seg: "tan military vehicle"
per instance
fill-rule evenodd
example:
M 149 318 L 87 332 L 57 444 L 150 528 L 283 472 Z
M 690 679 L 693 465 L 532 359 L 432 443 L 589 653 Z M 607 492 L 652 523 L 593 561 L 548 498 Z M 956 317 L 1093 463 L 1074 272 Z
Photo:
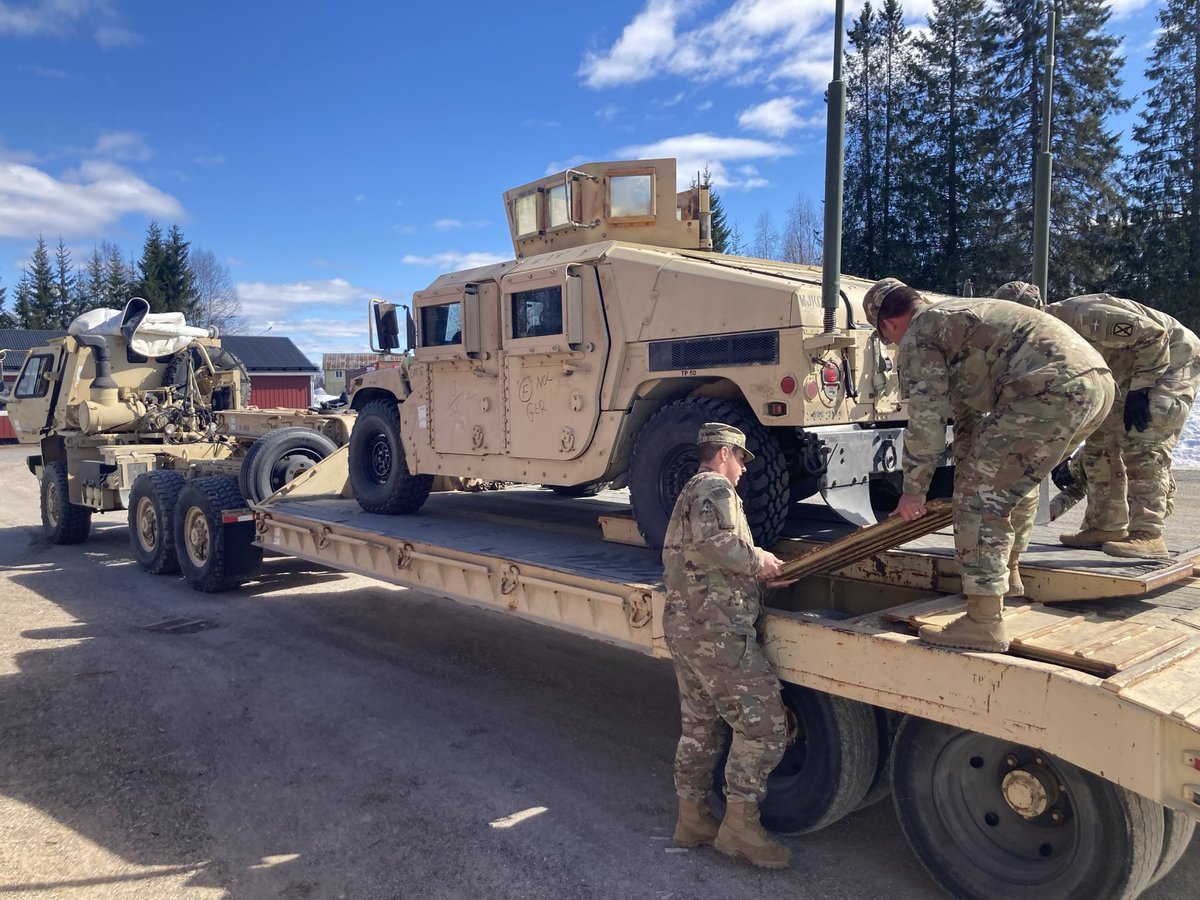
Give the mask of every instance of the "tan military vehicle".
M 755 456 L 739 488 L 758 542 L 768 545 L 780 535 L 792 502 L 820 491 L 829 505 L 853 523 L 872 523 L 874 506 L 896 495 L 904 411 L 888 352 L 862 317 L 861 300 L 871 282 L 844 277 L 836 310 L 823 308 L 820 269 L 809 266 L 713 253 L 707 187 L 678 192 L 674 159 L 585 164 L 504 193 L 515 260 L 442 276 L 412 297 L 405 365 L 367 373 L 353 381 L 351 403 L 360 413 L 350 446 L 350 475 L 359 502 L 368 512 L 407 513 L 420 508 L 436 474 L 544 484 L 579 494 L 602 482 L 629 488 L 634 517 L 648 544 L 660 544 L 677 493 L 696 468 L 695 439 L 700 423 L 716 419 L 741 427 Z M 398 351 L 402 340 L 396 305 L 373 301 L 373 343 L 377 351 Z
M 142 568 L 155 573 L 178 571 L 180 564 L 217 572 L 234 561 L 211 558 L 211 532 L 220 524 L 220 512 L 266 496 L 349 441 L 352 415 L 316 415 L 304 410 L 261 410 L 248 407 L 249 379 L 242 365 L 209 331 L 185 325 L 181 314 L 151 314 L 146 300 L 133 298 L 122 312 L 98 309 L 73 321 L 67 335 L 30 351 L 8 398 L 9 419 L 21 443 L 37 444 L 40 452 L 27 458 L 30 469 L 40 481 L 43 532 L 52 543 L 79 543 L 87 539 L 93 513 L 128 509 L 132 550 Z M 174 520 L 174 508 L 188 491 L 201 493 L 190 502 L 188 521 Z

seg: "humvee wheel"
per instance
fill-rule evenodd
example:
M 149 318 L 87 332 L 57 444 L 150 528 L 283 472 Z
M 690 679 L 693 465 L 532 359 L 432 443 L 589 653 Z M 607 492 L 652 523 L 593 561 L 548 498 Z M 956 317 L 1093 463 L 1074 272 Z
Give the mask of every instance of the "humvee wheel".
M 222 515 L 225 510 L 243 507 L 244 501 L 235 481 L 224 476 L 207 476 L 188 481 L 180 493 L 176 507 L 174 536 L 180 570 L 186 580 L 194 589 L 205 592 L 219 592 L 236 588 L 248 575 L 248 561 L 261 562 L 261 548 L 227 547 Z M 240 565 L 231 564 L 236 556 Z
M 608 488 L 611 482 L 605 481 L 597 481 L 576 485 L 544 485 L 559 496 L 575 498 L 591 497 L 597 495 Z
M 409 473 L 404 449 L 400 437 L 400 418 L 398 404 L 392 399 L 379 399 L 367 403 L 357 417 L 349 444 L 349 471 L 351 483 L 359 505 L 367 512 L 390 514 L 403 514 L 415 512 L 424 504 L 432 486 L 433 476 L 427 474 L 413 475 Z
M 243 496 L 249 502 L 256 503 L 278 490 L 302 472 L 314 466 L 337 449 L 335 442 L 325 435 L 310 428 L 291 427 L 273 431 L 256 440 L 247 452 L 239 471 L 239 485 Z
M 50 542 L 56 544 L 75 544 L 83 542 L 87 539 L 90 529 L 92 511 L 88 508 L 71 503 L 69 499 L 68 477 L 66 463 L 60 460 L 48 463 L 43 470 L 41 485 L 41 515 L 43 531 Z
M 879 740 L 874 709 L 869 705 L 812 689 L 785 683 L 782 687 L 782 699 L 788 714 L 789 744 L 781 761 L 768 778 L 767 793 L 760 805 L 762 823 L 767 829 L 784 834 L 801 834 L 815 831 L 832 824 L 859 807 L 872 787 L 877 768 Z M 723 796 L 725 766 L 729 749 L 728 742 L 713 774 L 719 798 Z
M 737 487 L 756 545 L 768 547 L 780 537 L 786 519 L 790 494 L 788 472 L 784 455 L 775 439 L 741 403 L 713 398 L 696 397 L 674 401 L 656 412 L 643 426 L 636 439 L 629 469 L 629 486 L 634 517 L 646 544 L 660 549 L 676 499 L 686 483 L 697 472 L 696 438 L 702 423 L 720 421 L 738 428 L 746 434 L 748 450 L 755 455 Z
M 961 898 L 1136 897 L 1147 887 L 1164 853 L 1164 808 L 1113 783 L 1032 748 L 910 716 L 899 729 L 893 751 L 892 777 L 895 806 L 904 834 L 923 865 L 947 892 Z
M 176 503 L 185 484 L 185 478 L 175 471 L 157 470 L 142 474 L 135 481 L 130 493 L 128 521 L 131 548 L 138 565 L 150 574 L 170 574 L 179 572 L 179 561 L 176 553 L 174 521 Z

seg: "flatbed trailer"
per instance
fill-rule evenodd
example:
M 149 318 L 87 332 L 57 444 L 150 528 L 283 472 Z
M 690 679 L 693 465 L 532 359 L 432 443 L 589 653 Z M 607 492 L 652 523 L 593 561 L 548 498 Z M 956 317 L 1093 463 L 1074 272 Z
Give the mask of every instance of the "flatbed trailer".
M 954 652 L 922 644 L 914 627 L 962 611 L 949 537 L 941 533 L 769 594 L 763 626 L 765 648 L 783 683 L 792 739 L 762 809 L 767 826 L 791 834 L 814 831 L 892 792 L 900 824 L 913 850 L 938 883 L 954 896 L 1133 898 L 1164 876 L 1182 856 L 1200 816 L 1200 581 L 1192 573 L 1199 550 L 1177 554 L 1170 563 L 1145 565 L 1042 546 L 1022 557 L 1022 576 L 1036 600 L 1009 602 L 1013 648 L 1006 654 Z M 345 447 L 249 510 L 198 510 L 179 513 L 211 526 L 205 552 L 233 561 L 222 579 L 208 576 L 197 588 L 233 587 L 253 574 L 242 562 L 246 544 L 513 615 L 658 657 L 670 657 L 663 635 L 664 595 L 657 553 L 602 539 L 598 519 L 617 532 L 627 512 L 619 494 L 570 501 L 530 486 L 482 494 L 436 493 L 418 514 L 385 517 L 363 512 L 349 493 Z M 812 536 L 791 536 L 772 549 L 792 558 L 813 546 Z

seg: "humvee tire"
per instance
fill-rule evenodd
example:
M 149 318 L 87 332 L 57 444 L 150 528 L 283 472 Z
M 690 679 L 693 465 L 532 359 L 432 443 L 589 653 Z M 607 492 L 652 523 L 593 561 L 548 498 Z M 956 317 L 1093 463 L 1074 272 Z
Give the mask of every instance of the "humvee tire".
M 909 715 L 899 729 L 893 750 L 892 777 L 894 802 L 901 827 L 916 856 L 938 884 L 955 897 L 1007 899 L 1017 895 L 1032 897 L 1136 897 L 1147 887 L 1163 857 L 1165 821 L 1163 807 L 1116 784 L 1036 749 Z M 1039 814 L 1027 818 L 1010 803 L 1006 791 L 1011 782 L 1014 797 L 1024 798 L 1028 784 L 1045 805 Z
M 64 545 L 84 542 L 89 535 L 92 515 L 91 509 L 71 503 L 69 497 L 67 466 L 61 459 L 47 464 L 43 471 L 40 494 L 41 515 L 43 531 L 51 543 Z
M 211 593 L 234 589 L 250 576 L 262 559 L 262 548 L 251 546 L 252 529 L 243 546 L 232 546 L 227 543 L 223 514 L 225 510 L 243 507 L 245 503 L 235 480 L 222 476 L 205 476 L 187 482 L 180 494 L 176 507 L 174 536 L 181 573 L 190 586 L 199 591 Z
M 131 549 L 139 566 L 149 574 L 173 574 L 179 572 L 179 563 L 176 551 L 174 520 L 177 501 L 186 481 L 182 474 L 167 470 L 154 470 L 138 476 L 131 489 L 128 510 L 128 525 Z
M 745 433 L 748 449 L 755 455 L 737 486 L 756 545 L 769 548 L 781 535 L 787 515 L 790 494 L 788 472 L 785 457 L 777 441 L 742 404 L 724 399 L 693 397 L 675 401 L 658 410 L 643 426 L 636 439 L 629 469 L 630 500 L 636 523 L 648 546 L 654 549 L 661 548 L 675 501 L 685 484 L 697 471 L 696 439 L 700 428 L 705 422 L 719 421 L 736 427 Z
M 324 459 L 337 449 L 336 443 L 324 434 L 309 428 L 291 427 L 276 430 L 257 439 L 247 452 L 239 471 L 239 486 L 246 501 L 256 503 L 278 490 L 302 472 Z
M 349 475 L 356 498 L 361 508 L 368 512 L 393 515 L 416 512 L 425 502 L 432 486 L 433 476 L 429 474 L 411 475 L 408 470 L 404 448 L 400 438 L 400 417 L 397 402 L 389 399 L 377 399 L 366 404 L 358 414 L 349 444 Z
M 611 482 L 605 481 L 597 481 L 576 485 L 544 485 L 559 496 L 573 498 L 582 498 L 595 496 L 608 488 Z

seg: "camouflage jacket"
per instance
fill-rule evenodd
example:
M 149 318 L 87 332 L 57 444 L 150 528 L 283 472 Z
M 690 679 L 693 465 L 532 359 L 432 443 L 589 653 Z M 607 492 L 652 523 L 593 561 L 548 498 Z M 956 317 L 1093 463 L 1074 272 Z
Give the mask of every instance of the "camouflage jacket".
M 1103 356 L 1122 392 L 1158 386 L 1194 400 L 1193 380 L 1200 371 L 1200 337 L 1169 315 L 1136 302 L 1101 293 L 1078 296 L 1047 306 L 1047 311 L 1075 329 Z
M 904 492 L 925 494 L 945 445 L 945 425 L 958 404 L 982 414 L 993 411 L 1003 393 L 1034 396 L 1052 391 L 1055 385 L 1091 370 L 1107 371 L 1103 358 L 1071 328 L 1038 310 L 1003 300 L 949 300 L 918 309 L 898 347 L 897 362 L 902 386 L 909 400 L 909 420 L 904 432 Z
M 761 611 L 760 586 L 756 576 L 763 564 L 763 551 L 755 546 L 739 495 L 726 477 L 711 470 L 702 469 L 684 487 L 675 504 L 664 540 L 663 559 L 668 615 L 683 615 L 705 631 L 755 636 L 755 623 Z

